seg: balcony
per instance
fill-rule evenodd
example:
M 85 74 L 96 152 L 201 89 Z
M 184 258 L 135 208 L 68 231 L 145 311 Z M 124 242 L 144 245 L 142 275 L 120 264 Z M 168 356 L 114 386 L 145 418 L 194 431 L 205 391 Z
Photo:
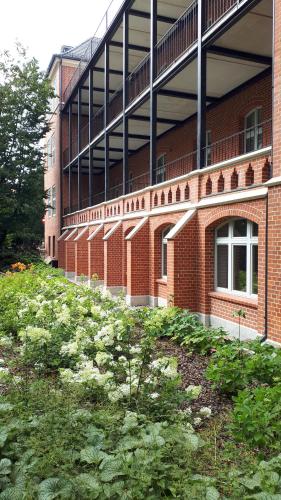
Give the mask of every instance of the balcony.
M 207 196 L 254 185 L 259 185 L 269 180 L 271 173 L 270 161 L 272 137 L 272 120 L 267 120 L 255 126 L 244 130 L 207 145 L 204 149 L 205 167 L 201 171 L 196 170 L 196 151 L 192 151 L 170 162 L 166 163 L 156 170 L 156 178 L 158 182 L 155 186 L 150 186 L 150 177 L 148 166 L 145 172 L 130 179 L 126 186 L 127 195 L 123 196 L 124 187 L 122 182 L 117 182 L 109 187 L 106 203 L 104 189 L 94 195 L 92 205 L 89 209 L 89 197 L 83 197 L 82 204 L 82 210 L 87 209 L 87 220 L 95 212 L 95 217 L 99 219 L 142 210 L 147 210 L 154 206 L 168 205 L 190 199 L 190 187 L 187 183 L 190 176 L 192 183 L 197 176 L 201 178 L 201 194 Z M 78 206 L 74 203 L 70 210 L 67 206 L 64 210 L 64 216 L 78 211 Z M 79 220 L 81 211 L 74 216 L 67 216 L 66 221 Z M 210 173 L 214 170 L 216 179 L 215 184 Z M 226 169 L 227 175 L 223 176 Z M 230 184 L 228 190 L 226 184 Z M 219 178 L 217 172 L 221 173 Z

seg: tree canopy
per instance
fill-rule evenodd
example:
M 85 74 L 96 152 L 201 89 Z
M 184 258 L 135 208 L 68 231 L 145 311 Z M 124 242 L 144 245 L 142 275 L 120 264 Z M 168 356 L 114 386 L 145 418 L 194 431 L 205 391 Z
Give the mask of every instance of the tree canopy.
M 42 240 L 43 232 L 42 219 L 45 212 L 43 179 L 44 169 L 44 151 L 42 145 L 42 141 L 48 129 L 48 121 L 49 103 L 54 94 L 49 81 L 40 70 L 38 63 L 35 59 L 28 59 L 25 50 L 18 46 L 16 59 L 7 51 L 0 54 L 0 261 L 11 260 L 13 256 L 34 251 Z

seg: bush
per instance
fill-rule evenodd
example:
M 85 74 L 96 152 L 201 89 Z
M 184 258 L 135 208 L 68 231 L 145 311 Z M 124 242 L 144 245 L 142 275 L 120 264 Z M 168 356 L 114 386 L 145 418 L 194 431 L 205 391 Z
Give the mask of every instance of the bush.
M 246 390 L 242 391 L 234 398 L 235 406 L 233 412 L 231 430 L 236 439 L 240 441 L 245 441 L 251 445 L 266 448 L 280 449 L 281 441 L 281 383 L 273 387 L 258 387 L 253 390 Z
M 265 344 L 261 344 L 257 341 L 245 342 L 233 341 L 228 345 L 219 347 L 217 351 L 213 356 L 206 373 L 207 378 L 213 382 L 213 387 L 218 389 L 225 393 L 234 394 L 252 384 L 266 383 L 272 385 L 278 383 L 281 379 L 281 350 L 275 349 L 271 346 Z
M 249 354 L 247 350 L 243 349 L 242 344 L 238 342 L 231 342 L 230 344 L 219 348 L 217 352 L 213 355 L 210 363 L 206 371 L 206 377 L 213 383 L 213 387 L 229 394 L 234 394 L 243 389 L 249 384 L 250 377 L 247 368 L 247 363 L 249 358 Z
M 150 335 L 158 337 L 165 336 L 169 337 L 180 345 L 186 348 L 191 352 L 196 352 L 203 355 L 209 353 L 220 346 L 225 344 L 226 340 L 226 333 L 221 329 L 205 328 L 196 315 L 181 309 L 172 307 L 167 309 L 156 308 L 147 310 L 144 322 L 144 330 Z

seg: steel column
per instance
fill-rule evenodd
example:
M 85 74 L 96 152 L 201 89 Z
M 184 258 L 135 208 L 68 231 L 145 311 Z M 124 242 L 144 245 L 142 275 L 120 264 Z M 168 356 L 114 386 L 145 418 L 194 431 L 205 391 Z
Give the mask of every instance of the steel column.
M 78 196 L 78 210 L 81 210 L 82 206 L 82 173 L 80 153 L 81 145 L 81 88 L 79 88 L 78 91 L 78 120 L 77 127 L 78 131 L 77 136 L 78 161 L 78 190 L 77 188 Z
M 69 146 L 68 151 L 68 159 L 69 163 L 70 165 L 72 159 L 72 103 L 70 102 L 68 110 L 68 142 Z M 72 201 L 72 177 L 71 164 L 70 166 L 69 164 L 68 172 L 68 209 L 69 213 L 71 213 Z
M 157 38 L 157 0 L 150 0 L 151 15 L 150 18 L 151 19 L 150 24 L 150 183 L 151 185 L 155 184 L 156 180 L 156 173 L 157 151 L 157 93 L 153 89 L 153 84 L 156 76 L 157 70 L 156 50 Z
M 205 156 L 206 134 L 206 49 L 202 47 L 202 38 L 204 30 L 205 4 L 205 0 L 198 0 L 198 46 L 197 69 L 197 87 L 198 91 L 197 110 L 197 169 L 202 169 L 205 165 Z
M 104 66 L 104 126 L 105 130 L 104 139 L 104 153 L 105 157 L 104 182 L 105 202 L 108 198 L 109 184 L 109 135 L 107 131 L 106 132 L 106 127 L 108 123 L 109 111 L 109 45 L 108 41 L 105 45 L 104 59 L 105 57 Z
M 128 85 L 129 63 L 129 51 L 128 47 L 129 29 L 129 14 L 127 9 L 123 16 L 123 195 L 127 194 L 128 190 L 128 142 L 129 138 L 128 133 L 128 118 L 125 113 L 126 108 L 128 103 Z
M 89 133 L 89 180 L 88 178 L 89 184 L 88 183 L 89 191 L 89 206 L 93 206 L 93 158 L 92 151 L 90 145 L 91 141 L 93 137 L 93 72 L 91 68 L 90 67 L 89 74 Z

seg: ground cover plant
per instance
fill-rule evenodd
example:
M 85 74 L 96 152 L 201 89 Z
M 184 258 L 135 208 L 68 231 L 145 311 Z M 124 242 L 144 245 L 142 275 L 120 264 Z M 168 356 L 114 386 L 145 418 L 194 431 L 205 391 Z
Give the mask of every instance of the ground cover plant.
M 204 370 L 211 359 L 208 376 L 212 379 L 212 364 L 232 346 L 224 331 L 204 328 L 194 315 L 175 309 L 129 309 L 121 298 L 114 300 L 107 293 L 71 284 L 57 271 L 38 265 L 25 269 L 18 266 L 0 278 L 0 499 L 140 499 L 176 498 L 181 499 L 256 498 L 277 498 L 281 493 L 280 477 L 281 459 L 269 453 L 267 443 L 253 441 L 254 430 L 246 428 L 245 422 L 249 415 L 244 415 L 243 397 L 255 405 L 261 398 L 247 393 L 262 385 L 264 390 L 273 390 L 267 412 L 271 412 L 278 398 L 277 356 L 273 350 L 256 347 L 255 356 L 245 355 L 248 365 L 246 391 L 238 394 L 233 413 L 229 413 L 231 402 L 230 395 L 220 396 L 223 390 L 219 373 L 210 382 L 204 378 Z M 234 361 L 242 353 L 233 343 Z M 266 362 L 269 368 L 263 375 L 258 365 Z M 275 425 L 274 440 L 278 441 L 279 428 Z M 258 426 L 258 411 L 253 410 L 256 420 Z M 211 390 L 211 384 L 217 384 L 217 389 Z M 217 399 L 217 405 L 212 405 L 212 398 Z M 230 473 L 230 465 L 236 466 Z M 242 439 L 246 443 L 237 445 Z

